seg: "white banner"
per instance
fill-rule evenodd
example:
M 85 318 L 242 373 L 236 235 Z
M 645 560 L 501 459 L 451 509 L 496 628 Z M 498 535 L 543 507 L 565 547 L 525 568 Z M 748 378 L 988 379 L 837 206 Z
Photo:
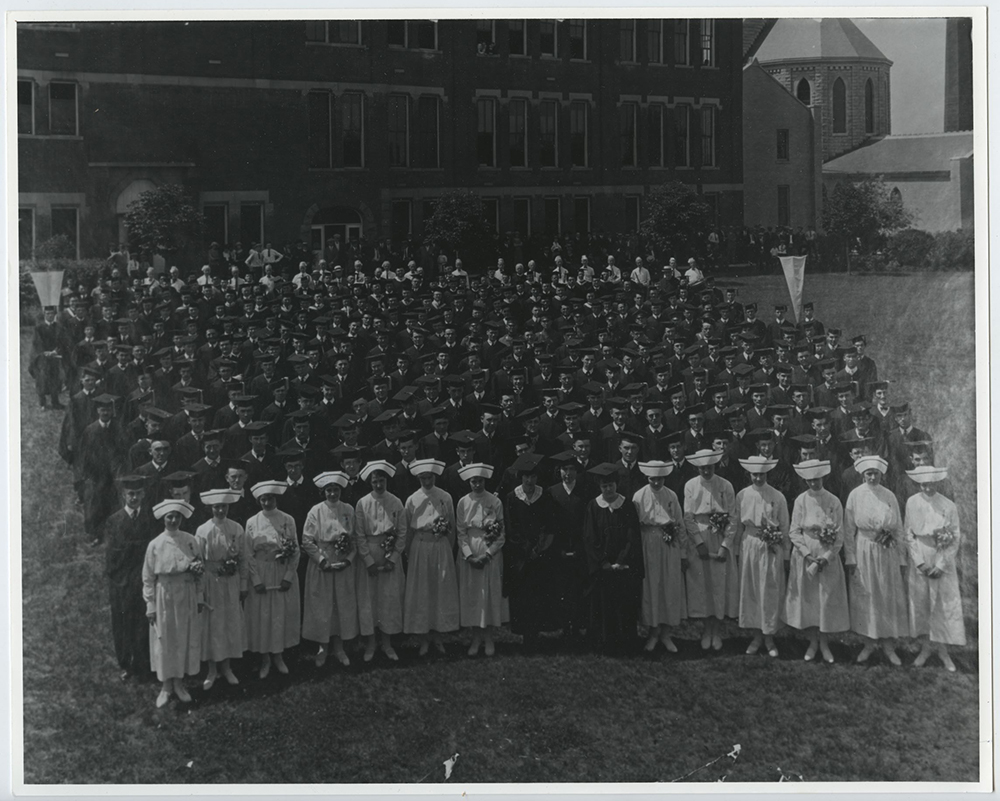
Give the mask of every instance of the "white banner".
M 39 272 L 32 272 L 31 274 L 39 295 L 40 301 L 42 306 L 59 306 L 64 273 L 61 269 L 57 271 Z
M 788 288 L 792 309 L 796 322 L 799 322 L 802 307 L 806 256 L 779 257 Z

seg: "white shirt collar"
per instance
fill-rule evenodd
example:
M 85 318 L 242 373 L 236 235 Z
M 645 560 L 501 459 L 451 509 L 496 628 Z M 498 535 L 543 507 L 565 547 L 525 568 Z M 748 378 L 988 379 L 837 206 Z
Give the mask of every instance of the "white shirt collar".
M 599 495 L 596 499 L 597 505 L 601 508 L 607 509 L 609 508 L 613 511 L 615 511 L 623 505 L 625 499 L 623 495 L 619 494 L 615 501 L 609 503 L 604 499 L 603 495 Z

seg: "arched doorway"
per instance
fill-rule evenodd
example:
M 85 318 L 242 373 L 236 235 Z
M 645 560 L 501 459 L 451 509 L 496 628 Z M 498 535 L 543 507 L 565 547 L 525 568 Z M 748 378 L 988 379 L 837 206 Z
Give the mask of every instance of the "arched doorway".
M 833 133 L 847 133 L 847 91 L 845 82 L 841 78 L 837 78 L 833 85 Z
M 796 96 L 798 100 L 807 106 L 811 104 L 811 88 L 807 79 L 803 78 L 797 83 Z
M 118 224 L 118 243 L 127 243 L 127 230 L 125 224 L 125 214 L 129 205 L 136 200 L 142 193 L 158 188 L 153 181 L 146 179 L 137 179 L 128 184 L 118 195 L 115 204 L 115 211 Z
M 311 225 L 311 250 L 322 258 L 323 254 L 331 250 L 335 251 L 348 242 L 360 240 L 362 230 L 362 218 L 360 212 L 348 207 L 323 207 L 314 214 Z

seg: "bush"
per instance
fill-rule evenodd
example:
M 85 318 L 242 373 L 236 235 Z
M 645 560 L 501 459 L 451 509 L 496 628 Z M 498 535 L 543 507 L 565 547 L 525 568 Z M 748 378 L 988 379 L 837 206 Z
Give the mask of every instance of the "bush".
M 888 241 L 886 250 L 891 262 L 897 262 L 901 267 L 921 270 L 927 267 L 929 257 L 935 243 L 935 237 L 928 232 L 916 229 L 905 229 L 891 236 Z
M 939 232 L 934 239 L 934 245 L 929 255 L 929 263 L 930 269 L 938 271 L 972 271 L 975 267 L 975 243 L 973 230 L 962 230 L 951 232 Z

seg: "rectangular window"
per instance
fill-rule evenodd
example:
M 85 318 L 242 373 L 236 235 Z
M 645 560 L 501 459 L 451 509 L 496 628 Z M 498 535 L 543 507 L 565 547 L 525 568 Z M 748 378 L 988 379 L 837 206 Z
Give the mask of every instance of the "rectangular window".
M 530 203 L 530 198 L 513 198 L 511 207 L 512 215 L 512 227 L 514 231 L 524 236 L 530 236 L 531 232 Z
M 408 157 L 409 130 L 408 125 L 408 96 L 402 95 L 390 95 L 388 99 L 388 154 L 390 167 L 407 167 L 409 162 Z
M 655 64 L 659 64 L 663 63 L 663 21 L 658 19 L 650 19 L 646 21 L 647 31 L 647 57 L 648 63 Z
M 425 168 L 436 168 L 440 166 L 439 155 L 439 102 L 437 97 L 429 96 L 422 96 L 417 100 L 418 130 L 418 139 L 417 166 Z
M 690 65 L 689 44 L 689 20 L 675 20 L 674 25 L 673 48 L 673 63 L 676 65 Z
M 674 127 L 674 167 L 690 167 L 690 151 L 689 147 L 690 133 L 690 109 L 688 105 L 680 104 L 673 109 Z
M 493 98 L 480 98 L 477 102 L 477 147 L 478 165 L 488 167 L 496 167 L 495 131 L 495 114 L 496 106 Z
M 701 167 L 712 167 L 716 165 L 715 147 L 716 133 L 716 108 L 710 105 L 701 107 L 700 121 Z
M 575 197 L 573 200 L 574 224 L 574 231 L 577 233 L 589 233 L 590 229 L 590 197 Z
M 410 235 L 412 222 L 411 217 L 411 202 L 408 200 L 396 200 L 392 202 L 391 211 L 391 234 L 392 238 L 397 240 Z
M 262 203 L 241 203 L 240 210 L 240 227 L 241 241 L 246 247 L 250 247 L 252 243 L 264 243 L 264 211 Z
M 543 200 L 545 234 L 554 236 L 561 233 L 561 205 L 560 198 L 556 197 L 548 197 Z
M 483 198 L 482 200 L 485 218 L 495 233 L 499 233 L 500 229 L 499 220 L 499 201 L 495 198 Z
M 477 26 L 476 40 L 477 44 L 477 53 L 481 55 L 491 55 L 495 53 L 495 21 L 489 20 L 478 20 L 476 24 Z
M 341 129 L 343 158 L 342 165 L 346 167 L 364 167 L 363 95 L 359 93 L 352 92 L 343 94 L 340 99 L 342 125 Z
M 18 122 L 18 134 L 34 134 L 34 85 L 33 81 L 27 80 L 18 80 L 17 84 Z
M 77 135 L 78 131 L 77 116 L 77 87 L 75 83 L 51 82 L 49 86 L 49 132 L 53 135 Z
M 714 19 L 702 19 L 701 24 L 700 37 L 701 65 L 704 67 L 711 67 L 715 66 Z
M 418 21 L 414 23 L 415 29 L 416 49 L 436 50 L 438 45 L 438 33 L 436 21 Z
M 789 129 L 777 129 L 776 156 L 777 160 L 782 161 L 789 161 Z
M 327 24 L 325 21 L 306 21 L 306 42 L 327 42 L 327 32 L 326 28 Z
M 540 20 L 540 54 L 543 56 L 558 57 L 557 34 L 557 25 L 555 20 Z
M 650 104 L 648 108 L 648 162 L 651 167 L 664 167 L 664 145 L 663 106 L 659 104 Z
M 570 58 L 576 60 L 585 60 L 587 57 L 587 45 L 586 41 L 587 23 L 586 19 L 571 19 L 569 22 L 569 40 Z
M 619 60 L 625 62 L 633 62 L 636 60 L 635 55 L 635 19 L 623 19 L 619 21 Z
M 640 204 L 640 200 L 638 196 L 625 196 L 624 201 L 624 208 L 626 231 L 638 231 L 639 227 Z
M 313 168 L 328 168 L 332 167 L 331 152 L 331 95 L 324 91 L 313 91 L 308 93 L 308 167 Z
M 637 165 L 636 150 L 636 128 L 637 104 L 629 102 L 621 104 L 619 111 L 619 125 L 621 164 L 624 167 L 633 167 Z
M 542 100 L 539 105 L 540 163 L 542 167 L 558 167 L 558 102 L 554 100 Z
M 361 25 L 360 21 L 340 20 L 333 21 L 306 21 L 306 41 L 336 44 L 361 44 Z
M 570 105 L 570 126 L 571 166 L 576 167 L 586 167 L 588 163 L 588 105 L 586 101 L 573 101 Z
M 387 23 L 387 42 L 389 46 L 403 47 L 407 47 L 407 24 L 405 20 L 389 20 Z
M 509 50 L 510 55 L 527 55 L 526 36 L 526 28 L 524 20 L 508 20 L 508 28 Z
M 228 242 L 228 204 L 224 203 L 204 204 L 203 213 L 205 221 L 204 230 L 204 240 L 206 244 L 213 242 L 223 244 Z
M 74 249 L 74 257 L 79 258 L 78 223 L 78 209 L 74 207 L 52 207 L 51 212 L 52 236 L 65 236 Z
M 777 222 L 779 226 L 790 226 L 790 187 L 787 185 L 779 185 L 777 188 Z
M 509 101 L 508 107 L 509 117 L 509 149 L 510 167 L 527 167 L 526 132 L 527 100 L 520 98 L 514 98 Z
M 35 245 L 35 236 L 34 209 L 30 208 L 19 208 L 18 217 L 18 230 L 19 258 L 23 260 L 31 258 L 33 254 Z

